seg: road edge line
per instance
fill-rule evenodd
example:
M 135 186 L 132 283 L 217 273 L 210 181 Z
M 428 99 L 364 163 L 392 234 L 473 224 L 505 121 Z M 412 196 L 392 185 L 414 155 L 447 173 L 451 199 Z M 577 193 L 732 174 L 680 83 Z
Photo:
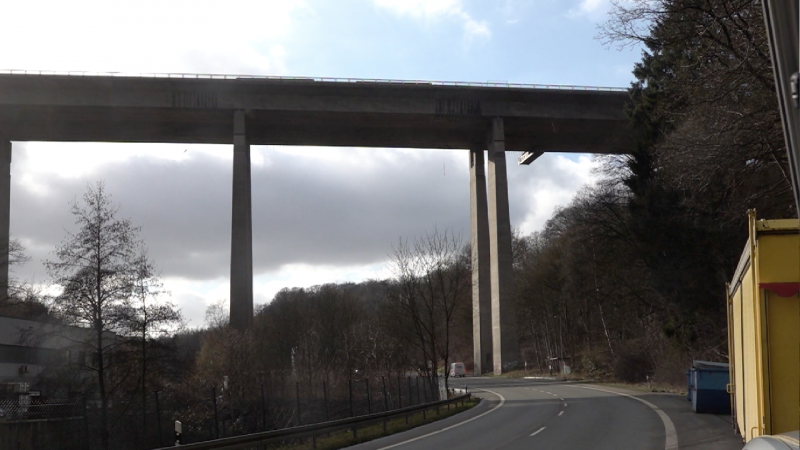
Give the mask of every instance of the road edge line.
M 576 385 L 567 385 L 569 386 L 605 392 L 627 397 L 638 401 L 648 406 L 658 414 L 662 421 L 665 429 L 665 450 L 678 450 L 679 448 L 677 432 L 673 422 L 665 412 L 652 403 L 630 394 L 593 387 L 575 384 Z
M 488 392 L 497 396 L 500 398 L 500 402 L 497 406 L 474 417 L 442 429 L 407 440 L 377 449 L 375 450 L 386 450 L 419 440 L 460 426 L 480 418 L 498 409 L 504 405 L 506 399 L 500 394 L 490 390 L 477 388 L 481 390 Z

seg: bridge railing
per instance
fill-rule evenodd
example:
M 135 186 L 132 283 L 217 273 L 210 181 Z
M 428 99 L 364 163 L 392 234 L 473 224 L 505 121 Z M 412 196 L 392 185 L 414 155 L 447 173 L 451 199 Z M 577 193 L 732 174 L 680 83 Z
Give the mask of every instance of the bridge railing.
M 221 80 L 258 79 L 269 80 L 290 80 L 314 82 L 341 83 L 376 83 L 409 85 L 455 86 L 524 89 L 535 89 L 581 91 L 613 91 L 620 92 L 627 91 L 627 88 L 621 87 L 588 86 L 574 85 L 513 83 L 502 81 L 474 82 L 417 80 L 376 79 L 364 78 L 312 77 L 273 76 L 265 75 L 198 74 L 194 73 L 135 73 L 113 72 L 75 71 L 36 70 L 0 69 L 0 74 L 63 76 L 116 77 L 151 78 L 206 79 Z
M 316 449 L 316 436 L 346 429 L 351 429 L 355 437 L 359 428 L 382 422 L 386 424 L 388 420 L 405 417 L 415 413 L 428 411 L 434 409 L 439 413 L 439 408 L 469 401 L 472 394 L 468 392 L 458 396 L 439 401 L 426 403 L 395 410 L 309 425 L 292 427 L 284 429 L 217 439 L 201 442 L 179 445 L 182 450 L 224 450 L 257 448 L 259 446 L 280 441 L 285 441 L 311 437 L 314 446 Z M 164 447 L 156 450 L 166 450 L 176 447 Z

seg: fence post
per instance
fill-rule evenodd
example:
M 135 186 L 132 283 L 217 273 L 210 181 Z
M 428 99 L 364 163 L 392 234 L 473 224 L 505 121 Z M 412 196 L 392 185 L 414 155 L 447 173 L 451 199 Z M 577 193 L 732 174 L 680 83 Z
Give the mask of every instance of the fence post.
M 296 425 L 298 426 L 302 425 L 301 414 L 300 392 L 299 391 L 299 382 L 296 382 L 296 402 L 297 418 Z
M 352 384 L 352 380 L 350 377 L 348 380 L 349 401 L 350 417 L 354 417 L 353 400 Z M 351 429 L 353 436 L 354 440 L 357 436 L 357 434 L 355 424 Z
M 266 406 L 264 388 L 263 383 L 260 385 L 262 405 L 262 431 L 266 431 Z
M 413 403 L 413 393 L 412 388 L 411 377 L 409 376 L 407 377 L 408 393 L 408 403 L 410 407 Z
M 350 417 L 354 417 L 353 399 L 352 384 L 352 379 L 348 380 L 349 401 L 349 407 Z
M 389 408 L 387 394 L 386 386 L 385 377 L 381 376 L 382 386 L 382 391 L 384 403 L 384 411 L 388 412 Z M 386 433 L 387 421 L 388 420 L 384 419 L 383 424 L 383 432 Z
M 326 421 L 330 421 L 329 409 L 328 400 L 328 396 L 326 383 L 327 382 L 323 381 L 323 388 L 324 404 L 326 419 Z
M 386 381 L 384 377 L 381 377 L 382 385 L 382 390 L 384 402 L 384 411 L 389 411 L 388 396 L 387 397 Z
M 398 409 L 402 409 L 402 394 L 401 383 L 401 379 L 400 375 L 397 376 L 398 392 Z
M 155 389 L 154 393 L 155 397 L 156 415 L 158 427 L 159 446 L 163 446 L 163 438 L 161 420 L 161 413 L 160 409 L 159 394 L 158 396 L 159 391 Z
M 416 379 L 417 397 L 417 404 L 423 403 L 421 402 L 420 391 L 419 376 L 417 376 Z
M 84 433 L 86 446 L 87 450 L 90 448 L 90 442 L 89 423 L 88 416 L 87 399 L 85 393 L 82 398 L 82 402 L 84 417 Z
M 368 410 L 368 414 L 372 414 L 371 407 L 371 399 L 369 383 L 369 378 L 365 378 L 365 382 L 366 394 Z
M 214 414 L 214 422 L 215 434 L 215 438 L 219 439 L 220 436 L 219 431 L 218 411 L 217 407 L 216 387 L 215 384 L 212 388 L 212 398 Z

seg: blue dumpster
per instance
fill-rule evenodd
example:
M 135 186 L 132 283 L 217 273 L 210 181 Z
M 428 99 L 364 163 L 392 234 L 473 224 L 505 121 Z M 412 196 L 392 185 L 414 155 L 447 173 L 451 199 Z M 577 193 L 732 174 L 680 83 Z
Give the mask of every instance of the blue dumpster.
M 692 409 L 698 413 L 714 413 L 719 414 L 730 413 L 730 394 L 727 393 L 726 386 L 729 382 L 729 364 L 694 360 L 690 370 L 689 393 L 692 403 Z

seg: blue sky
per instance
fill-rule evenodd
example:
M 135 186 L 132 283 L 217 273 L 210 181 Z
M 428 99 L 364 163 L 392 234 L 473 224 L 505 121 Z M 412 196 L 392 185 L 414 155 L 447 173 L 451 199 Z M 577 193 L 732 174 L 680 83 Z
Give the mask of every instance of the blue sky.
M 4 24 L 0 41 L 0 69 L 143 73 L 201 73 L 587 85 L 627 87 L 634 63 L 640 59 L 640 51 L 608 48 L 595 39 L 597 24 L 605 20 L 609 5 L 607 0 L 560 1 L 552 0 L 309 0 L 204 2 L 140 0 L 135 2 L 6 0 L 0 4 Z M 267 303 L 279 288 L 386 277 L 385 261 L 399 238 L 413 238 L 435 227 L 470 236 L 466 151 L 277 147 L 253 147 L 255 302 Z M 25 244 L 33 260 L 16 271 L 17 277 L 47 286 L 48 279 L 41 263 L 72 225 L 67 202 L 81 196 L 88 184 L 104 179 L 123 214 L 138 224 L 166 284 L 192 326 L 201 326 L 206 305 L 227 298 L 230 231 L 230 185 L 232 150 L 229 146 L 144 144 L 15 142 L 13 149 L 11 234 Z M 566 205 L 581 186 L 593 182 L 591 155 L 547 154 L 528 167 L 509 163 L 512 226 L 526 233 L 540 229 L 558 205 Z

